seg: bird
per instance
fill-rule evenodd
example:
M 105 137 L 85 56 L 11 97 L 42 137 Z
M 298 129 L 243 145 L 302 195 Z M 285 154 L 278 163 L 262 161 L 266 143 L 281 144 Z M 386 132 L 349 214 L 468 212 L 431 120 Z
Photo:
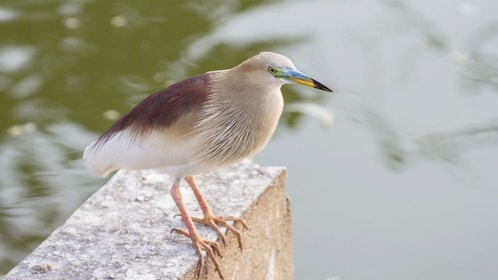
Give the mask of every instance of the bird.
M 217 233 L 221 241 L 225 244 L 225 235 L 219 227 L 224 227 L 236 235 L 239 246 L 242 250 L 241 232 L 231 222 L 241 224 L 244 229 L 248 227 L 241 218 L 216 216 L 211 210 L 195 180 L 195 176 L 221 167 L 236 163 L 253 156 L 267 144 L 276 128 L 284 106 L 284 102 L 281 87 L 285 84 L 297 84 L 328 92 L 333 91 L 316 80 L 299 71 L 287 56 L 266 51 L 252 56 L 233 68 L 207 72 L 175 83 L 145 98 L 119 119 L 104 133 L 85 148 L 83 156 L 84 165 L 89 170 L 104 177 L 113 171 L 121 169 L 130 170 L 156 169 L 169 175 L 173 182 L 169 192 L 177 207 L 187 230 L 175 229 L 170 231 L 181 234 L 191 239 L 193 247 L 199 257 L 198 276 L 203 273 L 205 261 L 202 251 L 206 251 L 208 257 L 212 259 L 220 279 L 224 279 L 218 259 L 222 255 L 218 243 L 203 239 L 198 232 L 194 222 L 208 225 Z M 180 190 L 180 183 L 184 179 L 190 187 L 202 211 L 203 218 L 191 217 L 185 208 Z

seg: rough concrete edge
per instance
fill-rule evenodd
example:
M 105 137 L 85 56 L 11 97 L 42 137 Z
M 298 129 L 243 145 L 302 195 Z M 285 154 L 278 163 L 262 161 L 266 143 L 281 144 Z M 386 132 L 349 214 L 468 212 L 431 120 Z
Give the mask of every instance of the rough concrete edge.
M 249 162 L 251 164 L 251 168 L 255 168 L 261 170 L 265 170 L 268 172 L 267 175 L 271 173 L 274 177 L 271 183 L 267 186 L 265 186 L 264 191 L 260 193 L 256 198 L 252 200 L 252 202 L 249 206 L 249 208 L 253 207 L 253 206 L 258 199 L 268 191 L 267 188 L 275 185 L 276 178 L 280 177 L 286 174 L 285 169 L 276 167 L 269 168 L 267 167 L 263 168 Z M 82 206 L 86 205 L 93 197 L 105 194 L 105 186 L 109 184 L 115 184 L 119 177 L 114 177 L 100 189 L 95 192 L 95 194 L 88 198 Z M 36 248 L 33 252 L 7 274 L 1 277 L 3 279 L 20 279 L 18 278 L 12 278 L 8 277 L 10 273 L 20 266 L 24 265 L 24 269 L 33 269 L 30 266 L 25 264 L 24 261 L 28 258 L 40 248 Z M 66 220 L 66 222 L 57 229 L 54 232 L 47 240 L 62 228 L 65 227 L 68 222 L 73 216 L 76 212 Z M 195 275 L 196 269 L 197 265 L 193 265 L 189 271 L 187 275 L 192 274 L 190 275 Z M 218 172 L 214 172 L 215 176 L 220 174 L 222 180 L 224 179 L 223 174 L 227 170 L 221 170 Z M 45 279 L 47 278 L 41 277 L 35 279 Z M 210 235 L 212 237 L 216 238 L 216 235 Z M 245 213 L 249 210 L 247 209 L 243 211 Z M 38 247 L 42 247 L 44 243 L 43 243 Z M 50 266 L 47 266 L 47 269 L 50 269 Z M 43 276 L 43 274 L 39 274 L 39 276 Z M 207 182 L 210 179 L 206 179 Z M 183 279 L 188 279 L 187 277 Z
M 277 276 L 273 275 L 269 278 L 265 276 L 265 279 L 278 280 L 292 280 L 294 275 L 292 236 L 291 202 L 286 193 L 286 189 L 287 171 L 285 167 L 266 167 L 275 171 L 275 176 L 271 182 L 252 202 L 248 208 L 243 211 L 240 217 L 246 221 L 249 221 L 249 230 L 251 230 L 251 225 L 256 226 L 257 222 L 251 223 L 247 216 L 251 213 L 257 215 L 257 208 L 261 207 L 262 198 L 270 199 L 274 199 L 276 193 L 281 192 L 284 200 L 283 202 L 286 213 L 283 215 L 288 219 L 282 223 L 288 225 L 279 229 L 285 231 L 279 235 L 283 237 L 287 236 L 289 242 L 284 245 L 284 261 L 286 265 L 280 264 L 280 269 Z M 231 272 L 230 269 L 239 264 L 239 258 L 247 257 L 245 249 L 242 253 L 236 245 L 237 241 L 234 233 L 225 231 L 227 234 L 227 246 L 224 246 L 218 238 L 216 240 L 222 249 L 222 255 L 232 255 L 231 259 L 221 259 L 220 264 L 224 273 Z M 197 266 L 192 267 L 183 277 L 177 280 L 208 280 L 219 279 L 213 263 L 211 259 L 207 258 L 206 268 L 206 273 L 197 278 Z M 232 279 L 225 276 L 225 279 L 250 280 L 264 278 L 254 278 L 254 274 L 247 278 L 242 278 L 232 275 Z M 263 220 L 267 217 L 261 216 Z M 247 237 L 247 232 L 243 237 Z

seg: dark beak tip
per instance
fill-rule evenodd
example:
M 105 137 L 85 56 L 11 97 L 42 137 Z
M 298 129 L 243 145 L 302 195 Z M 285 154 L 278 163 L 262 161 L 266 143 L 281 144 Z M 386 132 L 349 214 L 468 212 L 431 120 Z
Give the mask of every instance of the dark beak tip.
M 328 87 L 313 79 L 313 81 L 315 88 L 325 91 L 330 92 L 335 92 L 329 88 Z
M 334 92 L 333 90 L 327 87 L 323 86 L 324 87 L 314 87 L 320 90 L 332 93 Z

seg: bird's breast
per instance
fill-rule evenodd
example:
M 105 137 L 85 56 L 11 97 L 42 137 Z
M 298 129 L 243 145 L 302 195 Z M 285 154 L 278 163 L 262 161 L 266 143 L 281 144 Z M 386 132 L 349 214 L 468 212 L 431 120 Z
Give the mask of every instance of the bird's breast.
M 209 101 L 203 109 L 195 130 L 196 134 L 195 154 L 200 162 L 215 166 L 226 165 L 252 156 L 265 146 L 274 132 L 283 109 L 283 98 L 278 88 L 277 91 L 268 93 L 263 96 L 250 96 L 253 98 L 241 99 L 218 99 L 214 98 Z

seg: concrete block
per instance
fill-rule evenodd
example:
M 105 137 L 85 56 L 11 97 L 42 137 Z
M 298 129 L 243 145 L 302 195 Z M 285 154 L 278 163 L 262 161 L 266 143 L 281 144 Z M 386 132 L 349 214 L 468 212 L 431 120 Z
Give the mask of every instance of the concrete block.
M 3 280 L 32 279 L 69 279 L 144 279 L 196 279 L 198 258 L 188 238 L 169 232 L 174 228 L 184 228 L 181 217 L 175 216 L 178 212 L 169 194 L 171 180 L 165 175 L 150 170 L 140 171 L 119 171 L 100 189 L 93 195 L 38 247 L 18 265 L 2 278 Z M 243 217 L 250 229 L 243 231 L 244 250 L 239 249 L 234 235 L 229 232 L 226 244 L 220 244 L 223 256 L 220 262 L 225 279 L 277 279 L 288 280 L 293 278 L 292 245 L 290 205 L 285 193 L 286 172 L 284 168 L 262 167 L 250 161 L 245 161 L 240 164 L 197 176 L 197 181 L 214 213 L 221 216 Z M 191 215 L 200 217 L 201 213 L 187 184 L 182 181 L 182 192 L 185 204 Z M 197 225 L 201 235 L 210 240 L 218 240 L 215 232 L 203 225 Z M 219 279 L 209 258 L 207 268 L 201 279 Z

